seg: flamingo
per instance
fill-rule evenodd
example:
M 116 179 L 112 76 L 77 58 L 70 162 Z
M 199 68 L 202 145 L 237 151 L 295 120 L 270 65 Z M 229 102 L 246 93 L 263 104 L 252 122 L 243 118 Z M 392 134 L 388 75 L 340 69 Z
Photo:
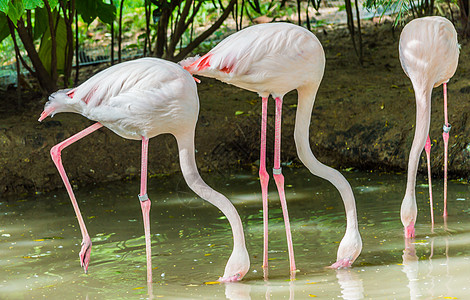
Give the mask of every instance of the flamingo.
M 301 161 L 313 174 L 330 181 L 338 190 L 344 203 L 347 220 L 346 232 L 339 246 L 336 262 L 330 266 L 334 268 L 349 267 L 361 252 L 362 243 L 358 227 L 354 196 L 350 185 L 341 173 L 319 162 L 312 153 L 309 143 L 309 126 L 315 97 L 324 73 L 325 57 L 322 45 L 314 34 L 302 27 L 287 23 L 269 23 L 251 26 L 231 35 L 202 57 L 189 58 L 180 62 L 189 73 L 215 78 L 224 82 L 258 93 L 262 100 L 261 136 L 259 177 L 261 184 L 263 207 L 264 243 L 263 263 L 264 271 L 268 266 L 268 208 L 267 189 L 269 178 L 266 168 L 266 131 L 268 98 L 271 94 L 275 101 L 275 135 L 273 176 L 278 190 L 285 224 L 291 275 L 296 271 L 290 225 L 284 189 L 284 179 L 281 168 L 280 159 L 281 133 L 281 119 L 283 96 L 295 88 L 298 92 L 298 103 L 294 134 L 297 152 Z
M 431 217 L 432 227 L 434 224 L 430 158 L 431 143 L 429 135 L 431 112 L 431 96 L 433 88 L 443 84 L 444 102 L 444 124 L 443 129 L 444 151 L 444 217 L 447 217 L 447 164 L 449 132 L 451 127 L 448 121 L 447 110 L 447 83 L 454 74 L 457 68 L 459 53 L 459 47 L 456 30 L 451 22 L 445 18 L 437 16 L 419 18 L 411 21 L 404 27 L 400 37 L 399 48 L 400 62 L 405 73 L 411 80 L 415 94 L 416 102 L 416 122 L 414 138 L 409 156 L 406 192 L 401 207 L 401 220 L 403 224 L 406 238 L 411 238 L 415 236 L 415 226 L 417 215 L 417 207 L 415 194 L 416 176 L 420 156 L 424 147 L 427 158 Z
M 179 150 L 180 164 L 184 178 L 191 189 L 202 198 L 214 205 L 227 217 L 232 229 L 234 244 L 233 251 L 226 266 L 224 274 L 219 280 L 224 282 L 241 280 L 248 271 L 250 264 L 248 253 L 246 249 L 241 219 L 232 203 L 224 196 L 208 186 L 199 175 L 195 160 L 194 137 L 199 108 L 196 85 L 191 75 L 177 64 L 156 58 L 143 58 L 115 65 L 95 75 L 76 88 L 57 91 L 50 96 L 40 117 L 39 121 L 60 112 L 72 112 L 81 114 L 96 123 L 51 148 L 51 156 L 60 174 L 68 192 L 78 220 L 83 238 L 81 251 L 79 255 L 81 264 L 86 274 L 88 268 L 92 244 L 69 181 L 61 161 L 61 151 L 71 144 L 104 126 L 125 138 L 142 141 L 141 182 L 139 198 L 143 215 L 146 246 L 147 268 L 147 282 L 152 282 L 150 225 L 149 213 L 151 203 L 147 194 L 147 163 L 149 139 L 160 134 L 169 133 L 175 136 Z

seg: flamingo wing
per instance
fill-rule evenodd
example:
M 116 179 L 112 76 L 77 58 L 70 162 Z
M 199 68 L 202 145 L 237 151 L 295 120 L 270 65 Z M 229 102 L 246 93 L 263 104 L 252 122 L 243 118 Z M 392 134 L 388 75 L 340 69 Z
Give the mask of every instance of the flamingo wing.
M 298 59 L 306 54 L 303 50 L 312 38 L 316 39 L 312 33 L 303 28 L 287 23 L 271 23 L 269 24 L 262 24 L 250 27 L 229 36 L 221 42 L 209 52 L 200 58 L 189 59 L 182 62 L 183 67 L 193 74 L 198 74 L 211 77 L 218 77 L 214 73 L 225 73 L 234 76 L 240 76 L 252 74 L 257 70 L 272 71 L 276 71 L 284 65 L 289 65 L 289 59 Z

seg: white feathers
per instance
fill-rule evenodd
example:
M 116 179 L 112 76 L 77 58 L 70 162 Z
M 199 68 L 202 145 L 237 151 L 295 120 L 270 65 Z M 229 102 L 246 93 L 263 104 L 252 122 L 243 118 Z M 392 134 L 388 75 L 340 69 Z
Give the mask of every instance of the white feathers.
M 226 38 L 204 56 L 199 59 L 199 64 L 194 63 L 198 59 L 192 58 L 183 62 L 191 73 L 208 77 L 212 77 L 245 89 L 257 92 L 263 96 L 271 95 L 280 96 L 309 82 L 316 82 L 322 79 L 325 60 L 324 52 L 321 45 L 317 38 L 309 31 L 304 28 L 288 23 L 271 23 L 252 26 L 242 30 Z M 191 64 L 195 65 L 188 68 Z
M 187 58 L 177 63 L 183 67 L 188 67 L 200 58 L 199 54 L 198 56 L 197 54 L 196 56 Z
M 177 64 L 156 58 L 144 58 L 115 65 L 98 73 L 73 90 L 70 97 L 65 94 L 70 90 L 62 90 L 52 94 L 46 106 L 56 106 L 54 112 L 72 112 L 79 113 L 88 118 L 101 123 L 122 137 L 133 139 L 139 139 L 143 136 L 150 138 L 162 133 L 176 133 L 193 129 L 197 120 L 199 105 L 195 82 L 191 75 Z
M 407 75 L 416 84 L 435 87 L 446 81 L 453 76 L 457 68 L 459 53 L 459 47 L 457 39 L 457 33 L 452 23 L 445 18 L 434 16 L 415 19 L 407 24 L 404 28 L 400 36 L 399 52 L 400 60 L 403 69 Z M 422 74 L 428 74 L 424 78 Z

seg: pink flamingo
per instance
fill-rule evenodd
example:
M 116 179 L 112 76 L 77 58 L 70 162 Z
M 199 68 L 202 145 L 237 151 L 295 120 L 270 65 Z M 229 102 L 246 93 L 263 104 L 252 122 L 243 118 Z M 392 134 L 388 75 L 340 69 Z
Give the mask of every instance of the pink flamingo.
M 432 226 L 434 225 L 430 157 L 431 142 L 429 136 L 431 109 L 431 96 L 433 88 L 443 84 L 444 98 L 444 114 L 445 120 L 443 130 L 444 149 L 445 153 L 444 162 L 444 217 L 447 217 L 447 164 L 449 131 L 451 127 L 448 121 L 447 112 L 447 83 L 454 74 L 458 65 L 459 49 L 456 30 L 450 21 L 442 17 L 433 16 L 413 20 L 406 25 L 401 33 L 399 45 L 399 52 L 402 68 L 411 81 L 415 92 L 416 104 L 416 124 L 414 138 L 409 156 L 407 186 L 401 209 L 401 219 L 405 229 L 405 238 L 411 238 L 415 236 L 414 226 L 417 216 L 417 209 L 415 193 L 416 177 L 419 159 L 424 146 L 427 157 L 431 215 Z
M 78 220 L 83 238 L 80 254 L 81 265 L 87 273 L 92 244 L 70 184 L 61 161 L 61 150 L 80 139 L 104 126 L 125 138 L 135 140 L 142 140 L 141 186 L 139 197 L 144 221 L 147 263 L 147 281 L 152 282 L 150 227 L 150 201 L 147 194 L 147 173 L 148 139 L 163 133 L 170 133 L 174 135 L 178 144 L 181 169 L 186 182 L 195 193 L 221 210 L 228 219 L 231 226 L 234 240 L 234 248 L 226 266 L 224 275 L 219 281 L 236 281 L 242 279 L 249 269 L 250 264 L 245 242 L 241 220 L 235 208 L 228 199 L 208 186 L 199 175 L 195 160 L 194 136 L 199 107 L 196 85 L 191 75 L 177 64 L 154 58 L 144 58 L 115 65 L 95 75 L 74 89 L 60 90 L 50 96 L 40 117 L 39 121 L 60 112 L 73 112 L 98 122 L 55 146 L 51 150 L 52 159 L 57 167 L 68 192 Z
M 231 35 L 202 57 L 189 58 L 180 62 L 190 73 L 219 79 L 224 82 L 258 93 L 262 99 L 262 117 L 259 177 L 261 184 L 263 205 L 264 245 L 263 265 L 266 271 L 268 264 L 268 227 L 267 223 L 268 209 L 267 189 L 269 176 L 266 170 L 266 129 L 268 96 L 272 95 L 276 103 L 274 161 L 273 176 L 278 189 L 285 223 L 291 273 L 296 271 L 289 219 L 284 190 L 284 178 L 281 171 L 280 156 L 281 130 L 281 116 L 283 96 L 289 91 L 298 89 L 298 103 L 294 135 L 298 154 L 301 160 L 313 174 L 328 180 L 338 189 L 344 202 L 347 220 L 346 232 L 340 244 L 337 255 L 337 262 L 332 265 L 333 268 L 349 267 L 361 252 L 362 243 L 358 228 L 354 196 L 351 187 L 345 178 L 337 171 L 320 163 L 312 153 L 309 143 L 309 126 L 315 97 L 324 73 L 325 55 L 321 44 L 314 34 L 304 28 L 289 23 L 270 23 L 252 26 Z

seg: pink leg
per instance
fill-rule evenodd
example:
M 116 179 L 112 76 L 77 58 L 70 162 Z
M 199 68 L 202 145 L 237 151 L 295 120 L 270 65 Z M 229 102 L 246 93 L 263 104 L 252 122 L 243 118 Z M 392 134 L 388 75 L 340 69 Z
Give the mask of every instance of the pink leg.
M 150 224 L 150 220 L 149 216 L 151 204 L 151 202 L 147 194 L 147 176 L 148 154 L 148 138 L 142 136 L 142 149 L 141 172 L 141 187 L 139 197 L 140 202 L 143 216 L 145 237 L 146 245 L 147 271 L 147 281 L 148 283 L 152 282 L 152 272 L 151 249 Z
M 79 254 L 81 266 L 84 268 L 86 274 L 88 269 L 90 258 L 91 248 L 92 244 L 89 236 L 77 202 L 70 183 L 62 163 L 61 156 L 61 151 L 66 147 L 86 136 L 91 133 L 102 127 L 103 125 L 99 123 L 96 123 L 51 148 L 51 156 L 57 168 L 66 188 L 70 198 L 78 220 L 82 236 L 82 246 L 81 250 Z
M 410 223 L 407 227 L 406 226 L 404 230 L 405 232 L 405 238 L 414 238 L 415 236 L 415 232 L 414 223 Z
M 431 166 L 430 159 L 431 143 L 429 135 L 428 135 L 425 146 L 425 150 L 427 158 L 428 172 L 429 191 L 430 201 L 431 222 L 432 229 L 431 229 L 433 233 L 434 224 L 433 207 L 432 185 L 431 178 Z
M 447 83 L 443 83 L 444 99 L 444 111 L 445 123 L 443 127 L 444 152 L 444 211 L 443 216 L 446 217 L 447 215 L 447 176 L 448 154 L 448 148 L 449 132 L 451 128 L 451 126 L 448 121 L 447 106 Z
M 281 168 L 280 163 L 280 155 L 281 133 L 281 127 L 282 105 L 282 99 L 278 97 L 275 99 L 276 103 L 275 126 L 275 135 L 274 158 L 274 163 L 273 176 L 275 180 L 278 190 L 284 218 L 287 239 L 291 273 L 295 272 L 296 270 L 293 248 L 290 225 L 284 188 L 284 179 Z
M 264 241 L 263 268 L 267 269 L 268 265 L 268 188 L 269 176 L 266 170 L 266 142 L 267 120 L 267 110 L 268 98 L 262 97 L 262 113 L 261 134 L 260 157 L 260 165 L 259 174 L 262 192 L 263 210 Z

